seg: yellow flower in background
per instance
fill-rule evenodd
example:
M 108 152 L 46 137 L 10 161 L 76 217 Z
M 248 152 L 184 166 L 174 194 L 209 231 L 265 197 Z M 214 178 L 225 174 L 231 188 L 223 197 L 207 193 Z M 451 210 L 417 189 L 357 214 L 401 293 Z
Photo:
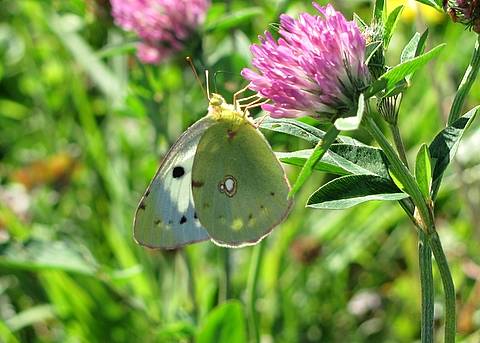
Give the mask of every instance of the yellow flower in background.
M 391 11 L 400 5 L 404 5 L 404 9 L 402 14 L 401 19 L 406 22 L 413 22 L 417 15 L 421 14 L 428 24 L 433 24 L 438 23 L 444 20 L 446 17 L 444 13 L 440 12 L 429 6 L 420 3 L 414 0 L 387 0 L 388 11 Z

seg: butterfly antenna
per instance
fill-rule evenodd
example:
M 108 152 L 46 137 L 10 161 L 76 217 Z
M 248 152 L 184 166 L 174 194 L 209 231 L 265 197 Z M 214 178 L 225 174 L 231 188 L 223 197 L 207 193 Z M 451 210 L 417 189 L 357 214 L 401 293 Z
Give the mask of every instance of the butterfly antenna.
M 208 81 L 208 70 L 206 70 L 206 90 L 198 74 L 194 65 L 191 57 L 187 55 L 186 60 L 187 62 L 190 66 L 194 75 L 200 86 L 202 90 L 206 95 L 208 100 L 210 100 L 209 86 Z
M 209 81 L 209 71 L 207 70 L 205 70 L 206 87 L 207 98 L 210 100 L 210 96 Z

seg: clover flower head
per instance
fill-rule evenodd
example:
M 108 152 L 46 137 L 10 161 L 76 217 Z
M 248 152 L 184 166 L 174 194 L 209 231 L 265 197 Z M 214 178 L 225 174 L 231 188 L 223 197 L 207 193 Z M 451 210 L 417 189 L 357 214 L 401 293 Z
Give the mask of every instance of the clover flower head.
M 138 45 L 137 54 L 140 60 L 145 63 L 158 63 L 178 52 L 183 50 L 184 46 L 195 30 L 197 26 L 203 22 L 205 17 L 206 12 L 210 4 L 209 0 L 111 0 L 112 10 L 112 14 L 116 24 L 126 30 L 135 32 L 142 41 Z
M 295 19 L 285 14 L 281 15 L 278 41 L 267 31 L 264 37 L 260 36 L 261 44 L 251 46 L 253 65 L 258 70 L 244 69 L 242 73 L 243 77 L 250 81 L 250 88 L 273 102 L 261 107 L 273 117 L 291 117 L 310 116 L 332 120 L 336 117 L 354 112 L 360 90 L 367 85 L 370 77 L 365 60 L 365 50 L 366 42 L 355 22 L 346 20 L 344 16 L 330 5 L 322 7 L 313 2 L 314 7 L 320 12 L 321 16 L 304 13 Z
M 444 0 L 443 3 L 444 10 L 446 11 L 451 18 L 453 22 L 458 22 L 467 26 L 467 28 L 471 29 L 477 33 L 480 33 L 480 0 Z

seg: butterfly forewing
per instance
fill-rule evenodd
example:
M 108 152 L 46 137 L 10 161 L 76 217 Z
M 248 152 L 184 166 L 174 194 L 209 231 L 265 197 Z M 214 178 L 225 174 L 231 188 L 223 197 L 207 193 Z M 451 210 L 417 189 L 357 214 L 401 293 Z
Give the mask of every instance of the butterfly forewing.
M 219 245 L 237 247 L 256 243 L 265 236 L 287 216 L 291 206 L 291 202 L 288 197 L 290 188 L 283 169 L 263 135 L 248 122 L 244 121 L 240 124 L 234 121 L 221 119 L 206 130 L 198 145 L 193 165 L 192 176 L 192 185 L 194 201 L 198 215 L 202 224 L 206 229 L 212 240 Z
M 192 180 L 191 176 L 193 162 L 196 149 L 201 137 L 215 121 L 208 117 L 204 117 L 193 125 L 180 137 L 167 154 L 141 200 L 136 211 L 134 223 L 134 238 L 140 244 L 152 248 L 160 248 L 173 249 L 189 243 L 205 240 L 209 238 L 208 234 L 199 221 L 195 210 L 191 188 Z

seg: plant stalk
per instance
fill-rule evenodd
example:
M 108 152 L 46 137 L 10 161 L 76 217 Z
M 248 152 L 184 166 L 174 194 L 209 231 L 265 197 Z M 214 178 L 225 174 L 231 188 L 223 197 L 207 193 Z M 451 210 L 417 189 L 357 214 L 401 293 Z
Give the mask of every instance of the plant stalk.
M 428 244 L 433 252 L 436 261 L 439 268 L 445 294 L 446 311 L 445 326 L 445 343 L 451 343 L 455 342 L 455 326 L 456 321 L 455 312 L 455 291 L 453 282 L 449 268 L 440 240 L 436 231 L 433 217 L 433 213 L 425 201 L 416 181 L 402 161 L 399 158 L 397 154 L 371 116 L 367 115 L 365 122 L 368 130 L 383 150 L 391 164 L 392 170 L 407 192 L 411 197 L 419 213 L 421 222 L 416 221 L 416 225 L 420 227 L 424 234 L 428 236 Z M 427 276 L 422 282 L 428 282 Z M 422 256 L 422 263 L 424 263 L 423 259 L 427 257 Z M 427 301 L 427 293 L 424 300 Z M 427 312 L 424 316 L 428 317 Z
M 414 224 L 418 228 L 419 240 L 418 246 L 421 294 L 421 343 L 433 343 L 434 339 L 434 289 L 432 263 L 432 252 L 426 236 L 421 227 L 419 227 L 414 216 L 414 206 L 410 198 L 399 201 L 401 206 Z M 403 141 L 401 137 L 398 125 L 389 124 L 399 156 L 408 168 L 408 162 Z
M 396 152 L 375 122 L 371 115 L 367 113 L 367 117 L 365 121 L 368 131 L 375 139 L 385 154 L 391 165 L 394 174 L 402 184 L 406 191 L 411 197 L 414 204 L 419 212 L 424 225 L 421 225 L 425 228 L 434 228 L 432 215 L 416 182 L 416 181 L 404 163 L 399 158 Z
M 432 252 L 425 234 L 422 230 L 419 230 L 419 265 L 420 271 L 421 293 L 422 304 L 421 319 L 421 343 L 434 343 L 434 290 L 432 266 Z
M 398 125 L 389 124 L 390 129 L 394 140 L 394 142 L 400 158 L 407 168 L 409 168 L 409 166 L 403 141 L 401 136 L 400 133 Z
M 254 247 L 252 256 L 251 261 L 248 279 L 246 294 L 247 298 L 248 316 L 248 323 L 250 335 L 250 341 L 256 343 L 260 343 L 260 330 L 258 325 L 258 321 L 257 314 L 255 307 L 257 296 L 257 287 L 258 281 L 261 262 L 264 253 L 266 241 L 262 241 Z
M 434 230 L 429 235 L 428 240 L 437 264 L 440 273 L 445 294 L 445 306 L 446 310 L 445 315 L 445 332 L 444 343 L 455 343 L 456 325 L 456 302 L 454 285 L 449 266 L 443 250 L 441 242 L 437 232 Z
M 220 255 L 219 257 L 221 261 L 220 262 L 223 266 L 223 272 L 220 277 L 218 300 L 219 303 L 222 303 L 226 301 L 230 298 L 230 252 L 229 248 L 220 248 L 219 251 Z

